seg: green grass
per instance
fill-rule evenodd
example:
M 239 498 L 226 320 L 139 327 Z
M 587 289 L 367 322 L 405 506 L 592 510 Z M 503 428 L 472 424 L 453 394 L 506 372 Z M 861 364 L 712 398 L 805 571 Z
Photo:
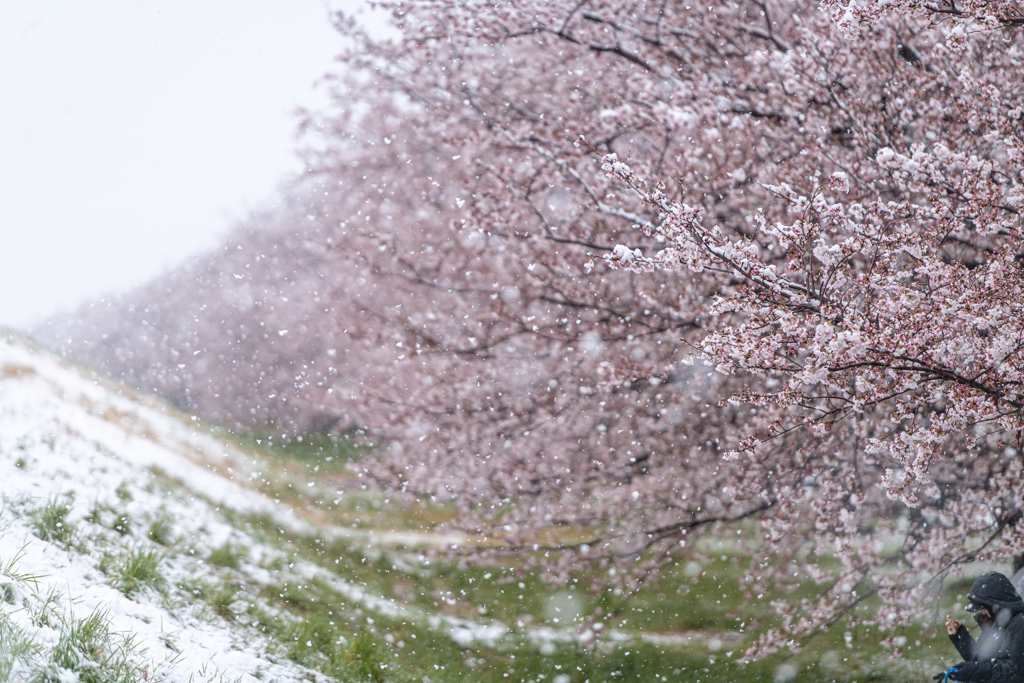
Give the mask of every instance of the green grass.
M 446 635 L 414 623 L 378 615 L 371 616 L 351 608 L 339 595 L 332 598 L 322 585 L 313 591 L 303 586 L 286 597 L 293 622 L 282 629 L 283 619 L 268 621 L 267 634 L 286 645 L 286 653 L 291 659 L 344 681 L 420 681 L 425 676 L 433 682 L 458 681 L 504 682 L 509 681 L 551 681 L 563 674 L 573 681 L 607 681 L 618 680 L 657 681 L 662 675 L 695 680 L 710 663 L 704 655 L 679 648 L 664 648 L 646 644 L 584 650 L 571 643 L 552 645 L 549 650 L 521 641 L 510 640 L 503 648 L 470 643 L 462 647 Z M 723 657 L 715 667 L 718 680 L 772 680 L 777 664 L 769 661 L 743 665 Z
M 133 525 L 133 521 L 130 515 L 126 512 L 119 512 L 121 513 L 116 513 L 112 523 L 112 528 L 123 536 L 131 535 Z
M 55 588 L 51 588 L 48 593 L 44 595 L 38 595 L 39 600 L 37 604 L 32 607 L 29 612 L 32 623 L 38 627 L 57 628 L 61 622 L 62 614 L 58 608 L 59 598 Z
M 240 600 L 249 597 L 249 589 L 236 582 L 185 580 L 178 587 L 186 596 L 190 602 L 200 602 L 208 606 L 213 613 L 222 618 L 229 620 L 235 620 L 239 614 L 248 610 L 249 602 L 242 608 Z
M 99 566 L 111 579 L 111 584 L 126 595 L 133 595 L 145 588 L 159 590 L 164 587 L 165 580 L 161 571 L 163 555 L 155 549 L 137 547 L 125 551 L 104 554 Z
M 40 683 L 57 683 L 66 679 L 62 671 L 74 672 L 81 683 L 135 683 L 142 678 L 142 667 L 133 660 L 135 646 L 133 638 L 111 633 L 105 613 L 97 611 L 81 620 L 71 619 L 62 632 L 59 641 L 52 651 L 49 664 L 39 671 L 34 680 Z
M 212 433 L 248 452 L 247 465 L 258 473 L 247 485 L 275 500 L 312 513 L 319 523 L 361 529 L 417 531 L 430 532 L 440 522 L 451 519 L 452 511 L 449 506 L 426 504 L 406 508 L 396 505 L 385 493 L 358 485 L 348 466 L 372 453 L 372 449 L 361 442 L 357 436 L 348 434 L 336 435 L 315 432 L 289 437 L 282 437 L 271 434 L 249 434 L 232 432 L 213 428 Z M 172 488 L 183 485 L 158 468 L 151 468 L 151 472 L 161 485 Z
M 379 683 L 386 681 L 388 672 L 387 652 L 378 635 L 366 630 L 362 630 L 355 634 L 351 639 L 345 653 L 345 668 L 356 677 Z
M 30 524 L 40 539 L 69 547 L 74 539 L 75 531 L 74 526 L 67 520 L 71 510 L 72 499 L 69 495 L 48 500 L 44 505 L 29 512 L 28 517 Z
M 56 642 L 30 633 L 13 622 L 7 609 L 0 607 L 0 681 L 16 680 L 28 683 L 62 683 L 71 679 L 83 683 L 137 683 L 151 672 L 140 664 L 141 656 L 133 636 L 111 633 L 106 612 L 96 611 L 80 619 L 58 606 L 60 599 L 55 589 L 43 594 L 36 592 L 40 576 L 19 571 L 17 566 L 24 553 L 20 551 L 0 562 L 0 574 L 5 580 L 4 586 L 12 589 L 12 594 L 17 596 L 18 610 L 24 609 L 33 625 L 45 629 L 56 638 Z
M 126 503 L 133 500 L 133 496 L 130 490 L 130 486 L 128 481 L 123 481 L 115 490 L 115 494 L 122 503 Z
M 173 520 L 168 514 L 159 514 L 150 524 L 147 531 L 147 537 L 154 542 L 160 545 L 167 547 L 171 546 L 174 542 L 174 531 Z
M 126 510 L 120 509 L 112 504 L 95 501 L 91 507 L 85 521 L 98 526 L 105 526 L 123 536 L 131 536 L 136 522 Z M 122 503 L 128 502 L 122 499 Z
M 238 569 L 245 554 L 245 550 L 238 546 L 230 543 L 226 543 L 210 551 L 209 558 L 210 563 L 217 566 L 233 569 Z
M 43 651 L 42 645 L 33 640 L 25 631 L 12 622 L 5 612 L 0 611 L 0 680 L 5 681 L 11 680 L 11 676 L 16 667 L 20 669 L 29 669 Z
M 799 655 L 781 654 L 746 665 L 737 660 L 762 629 L 778 620 L 768 605 L 774 596 L 748 601 L 741 581 L 750 558 L 738 552 L 682 561 L 631 597 L 615 596 L 613 589 L 593 596 L 584 589 L 586 574 L 568 587 L 551 588 L 534 573 L 517 571 L 515 567 L 461 567 L 446 561 L 418 562 L 414 553 L 398 550 L 371 553 L 345 541 L 288 533 L 266 518 L 254 517 L 236 520 L 258 539 L 279 548 L 284 556 L 263 566 L 273 573 L 288 576 L 286 567 L 303 559 L 314 562 L 341 579 L 427 613 L 488 620 L 496 617 L 516 631 L 497 646 L 469 643 L 463 646 L 424 622 L 382 616 L 352 602 L 325 580 L 289 581 L 264 586 L 257 602 L 242 606 L 245 616 L 282 647 L 289 658 L 345 681 L 367 680 L 418 681 L 425 675 L 432 681 L 549 681 L 568 674 L 571 681 L 680 680 L 774 681 L 795 671 L 796 680 L 831 681 L 901 681 L 933 673 L 954 655 L 945 639 L 927 635 L 925 626 L 906 631 L 910 654 L 903 663 L 887 662 L 879 633 L 866 629 L 854 630 L 848 646 L 842 624 L 817 638 Z M 642 633 L 694 633 L 692 644 L 604 643 L 586 651 L 570 642 L 546 652 L 524 638 L 526 630 L 516 624 L 577 628 L 576 612 L 589 613 L 602 609 L 606 628 Z M 208 586 L 201 591 L 212 603 L 218 591 Z
M 334 472 L 344 470 L 348 463 L 359 459 L 366 450 L 351 435 L 336 435 L 320 432 L 284 437 L 269 434 L 255 435 L 250 434 L 228 433 L 227 437 L 248 450 L 262 452 L 277 459 L 287 465 L 299 465 L 311 471 L 320 472 Z

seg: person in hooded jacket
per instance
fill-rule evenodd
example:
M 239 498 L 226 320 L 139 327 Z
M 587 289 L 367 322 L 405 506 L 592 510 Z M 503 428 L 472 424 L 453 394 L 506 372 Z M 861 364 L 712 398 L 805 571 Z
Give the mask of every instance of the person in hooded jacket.
M 936 677 L 968 683 L 1024 683 L 1024 601 L 1008 578 L 997 572 L 988 572 L 975 581 L 968 595 L 969 602 L 964 609 L 975 613 L 975 620 L 982 629 L 976 641 L 963 624 L 947 615 L 946 620 L 947 631 L 953 644 L 965 661 Z

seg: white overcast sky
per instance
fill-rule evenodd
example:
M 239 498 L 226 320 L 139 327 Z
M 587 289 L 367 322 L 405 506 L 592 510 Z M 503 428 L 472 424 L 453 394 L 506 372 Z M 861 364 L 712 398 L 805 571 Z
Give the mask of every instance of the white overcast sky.
M 220 236 L 251 208 L 272 200 L 278 181 L 299 168 L 295 150 L 296 108 L 324 101 L 314 83 L 331 68 L 342 43 L 329 24 L 327 0 L 0 0 L 0 326 L 24 328 L 56 312 L 71 310 L 76 304 L 146 281 L 191 256 L 216 245 Z M 330 7 L 352 8 L 359 0 L 331 0 Z

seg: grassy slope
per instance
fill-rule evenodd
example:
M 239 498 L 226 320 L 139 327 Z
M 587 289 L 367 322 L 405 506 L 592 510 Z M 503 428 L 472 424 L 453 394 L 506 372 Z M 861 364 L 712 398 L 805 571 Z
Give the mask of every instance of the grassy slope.
M 368 546 L 350 538 L 329 539 L 325 533 L 311 537 L 291 536 L 285 542 L 338 575 L 425 614 L 438 613 L 479 621 L 495 620 L 509 627 L 512 635 L 495 646 L 454 647 L 452 642 L 427 638 L 406 619 L 378 619 L 369 627 L 383 650 L 376 655 L 392 662 L 386 680 L 419 680 L 425 671 L 432 680 L 542 681 L 568 675 L 572 681 L 657 680 L 686 677 L 736 681 L 803 680 L 817 681 L 898 680 L 929 677 L 956 659 L 953 648 L 931 623 L 903 632 L 907 642 L 902 659 L 893 662 L 879 644 L 882 636 L 871 630 L 848 631 L 842 624 L 812 640 L 800 654 L 783 653 L 764 661 L 742 664 L 735 661 L 760 631 L 778 621 L 770 606 L 771 594 L 756 602 L 746 601 L 741 581 L 750 559 L 737 543 L 712 534 L 701 540 L 696 557 L 683 558 L 657 581 L 626 600 L 610 592 L 594 597 L 581 590 L 550 588 L 535 575 L 516 572 L 514 567 L 461 567 L 442 561 L 432 561 L 414 548 Z M 322 479 L 323 464 L 309 444 L 293 444 L 301 453 L 292 458 L 289 445 L 277 444 L 266 451 L 268 457 L 280 459 L 295 481 L 275 480 L 266 490 L 298 508 L 314 508 L 326 525 L 351 524 L 363 529 L 416 529 L 428 535 L 445 511 L 424 509 L 403 510 L 350 481 L 339 498 L 297 483 Z M 594 648 L 582 651 L 573 641 L 545 647 L 538 645 L 546 628 L 565 636 L 574 634 L 580 618 L 598 607 L 611 616 L 604 625 L 617 633 Z M 334 604 L 328 592 L 315 602 L 295 598 L 289 609 L 323 628 L 324 611 Z M 945 607 L 954 611 L 971 581 L 949 583 Z M 338 460 L 340 444 L 331 444 L 323 452 Z M 810 596 L 815 588 L 809 582 L 797 590 Z M 358 618 L 336 632 L 363 626 Z M 379 637 L 390 633 L 401 648 Z M 867 603 L 863 609 L 881 609 L 879 604 Z M 430 673 L 435 663 L 447 668 Z
M 952 659 L 952 647 L 923 628 L 907 634 L 907 655 L 899 664 L 887 661 L 874 632 L 825 632 L 800 654 L 741 665 L 735 660 L 760 629 L 774 622 L 769 598 L 747 603 L 739 584 L 748 558 L 735 545 L 710 535 L 700 543 L 700 558 L 687 558 L 631 599 L 548 587 L 533 574 L 520 575 L 513 566 L 461 568 L 430 556 L 424 549 L 445 539 L 434 531 L 446 511 L 431 508 L 403 509 L 344 476 L 344 462 L 359 456 L 340 441 L 273 443 L 261 438 L 217 436 L 166 406 L 10 340 L 0 347 L 0 472 L 4 477 L 4 510 L 0 518 L 0 583 L 11 586 L 10 600 L 0 601 L 0 639 L 13 645 L 0 651 L 0 680 L 10 671 L 48 681 L 69 670 L 84 681 L 318 680 L 323 674 L 340 681 L 605 681 L 624 680 L 835 681 L 923 679 Z M 599 606 L 604 612 L 606 637 L 595 647 L 582 650 L 574 640 L 581 617 Z

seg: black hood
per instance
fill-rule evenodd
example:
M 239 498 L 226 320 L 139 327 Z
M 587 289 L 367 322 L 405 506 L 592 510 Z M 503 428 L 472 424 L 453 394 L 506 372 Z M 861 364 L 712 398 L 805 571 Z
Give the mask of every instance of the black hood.
M 1024 601 L 1008 578 L 997 572 L 988 572 L 977 579 L 968 594 L 968 599 L 975 605 L 1006 608 L 1013 613 L 1024 612 Z

